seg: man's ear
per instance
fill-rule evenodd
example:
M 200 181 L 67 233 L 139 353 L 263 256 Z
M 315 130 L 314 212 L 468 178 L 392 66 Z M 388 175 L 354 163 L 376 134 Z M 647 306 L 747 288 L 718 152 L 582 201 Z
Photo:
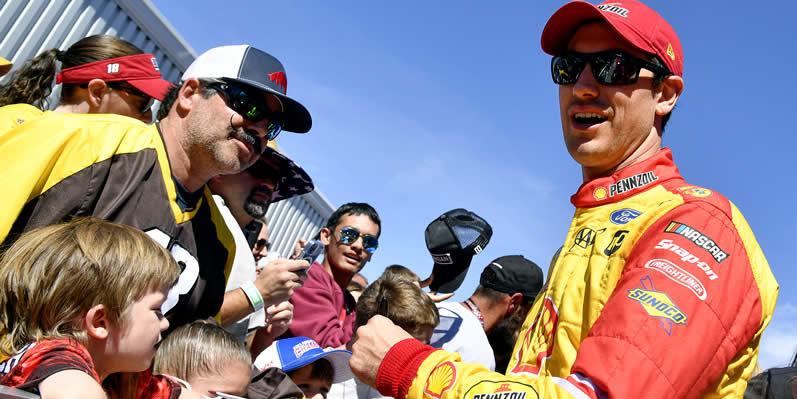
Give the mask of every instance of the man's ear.
M 319 236 L 321 236 L 319 238 L 323 245 L 326 246 L 330 245 L 331 240 L 330 238 L 332 233 L 327 227 L 323 227 L 320 232 Z
M 680 76 L 670 75 L 656 87 L 657 94 L 656 116 L 663 116 L 671 112 L 674 108 L 678 99 L 684 88 L 684 81 Z
M 103 98 L 110 90 L 106 83 L 101 79 L 92 79 L 88 84 L 87 92 L 88 96 L 87 100 L 91 111 L 95 112 L 100 108 Z
M 518 311 L 522 307 L 523 301 L 523 294 L 519 293 L 515 293 L 510 295 L 509 296 L 509 301 L 506 314 L 507 316 L 512 314 Z
M 87 312 L 83 320 L 87 333 L 90 337 L 101 340 L 106 339 L 110 333 L 110 322 L 108 318 L 108 310 L 105 305 L 99 304 L 91 307 Z
M 190 78 L 183 82 L 183 83 L 179 90 L 175 104 L 179 113 L 183 114 L 191 110 L 200 96 L 202 96 L 202 88 L 198 78 Z

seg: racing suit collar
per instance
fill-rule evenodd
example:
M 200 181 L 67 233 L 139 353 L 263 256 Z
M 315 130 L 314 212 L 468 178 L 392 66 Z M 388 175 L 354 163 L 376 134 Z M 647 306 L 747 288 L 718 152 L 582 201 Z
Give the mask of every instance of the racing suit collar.
M 666 180 L 681 176 L 673 161 L 671 150 L 667 148 L 663 148 L 650 158 L 621 170 L 610 176 L 598 178 L 585 182 L 571 198 L 571 202 L 578 208 L 591 207 L 614 203 L 654 187 Z

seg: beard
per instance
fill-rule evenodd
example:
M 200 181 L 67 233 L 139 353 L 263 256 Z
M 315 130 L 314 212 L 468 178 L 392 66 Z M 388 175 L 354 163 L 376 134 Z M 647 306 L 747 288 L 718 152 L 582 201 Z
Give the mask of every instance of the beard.
M 516 342 L 521 328 L 526 317 L 526 312 L 519 310 L 510 316 L 505 318 L 498 322 L 488 336 L 488 341 L 493 349 L 496 365 L 495 371 L 503 373 L 507 368 Z
M 246 213 L 250 216 L 257 218 L 263 217 L 266 213 L 270 202 L 267 200 L 264 201 L 257 198 L 255 194 L 259 192 L 265 193 L 267 198 L 271 198 L 273 194 L 267 187 L 263 186 L 254 188 L 245 201 L 243 206 Z

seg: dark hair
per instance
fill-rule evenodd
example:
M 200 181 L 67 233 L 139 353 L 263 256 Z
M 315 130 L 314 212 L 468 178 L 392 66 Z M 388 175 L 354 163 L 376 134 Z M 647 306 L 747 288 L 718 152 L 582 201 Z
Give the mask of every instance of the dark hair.
M 350 214 L 355 215 L 359 215 L 363 214 L 369 217 L 379 228 L 379 233 L 377 236 L 381 235 L 381 221 L 379 215 L 373 207 L 366 203 L 357 203 L 351 202 L 343 205 L 333 212 L 329 218 L 325 227 L 332 231 L 336 228 L 343 216 Z
M 510 295 L 500 291 L 490 288 L 483 286 L 480 283 L 475 290 L 472 296 L 477 296 L 486 299 L 490 306 L 494 306 L 494 305 L 499 303 L 505 296 Z
M 334 375 L 334 369 L 331 363 L 328 359 L 323 358 L 319 358 L 313 362 L 303 367 L 312 366 L 310 374 L 310 378 L 319 378 L 329 382 L 333 381 Z M 296 369 L 294 369 L 285 373 L 290 377 L 297 371 L 302 367 Z
M 46 50 L 27 62 L 19 69 L 12 74 L 7 84 L 0 89 L 0 106 L 19 103 L 31 104 L 43 109 L 49 108 L 48 98 L 52 91 L 52 83 L 57 71 L 56 60 L 62 63 L 61 70 L 98 61 L 143 53 L 139 48 L 123 39 L 113 36 L 101 34 L 87 37 L 76 42 L 65 51 L 54 49 Z M 73 103 L 78 101 L 75 97 L 76 89 L 81 84 L 63 84 L 59 101 L 63 103 Z
M 170 87 L 164 98 L 159 105 L 157 114 L 154 120 L 160 120 L 166 117 L 166 116 L 174 104 L 181 88 L 184 82 L 182 81 Z M 202 91 L 202 96 L 205 98 L 209 98 L 217 92 L 208 86 L 216 80 L 200 78 L 199 80 Z
M 655 74 L 653 79 L 652 86 L 655 89 L 670 76 L 673 75 L 661 60 L 658 56 L 653 55 L 650 58 L 651 63 L 668 71 L 665 73 L 659 73 Z M 662 123 L 661 130 L 658 134 L 662 135 L 674 109 L 667 114 L 662 117 Z

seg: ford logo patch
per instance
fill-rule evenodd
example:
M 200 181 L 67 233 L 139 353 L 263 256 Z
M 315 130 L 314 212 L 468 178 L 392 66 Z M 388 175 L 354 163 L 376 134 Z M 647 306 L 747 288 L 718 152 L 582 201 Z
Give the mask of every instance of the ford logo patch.
M 628 208 L 624 208 L 616 211 L 612 213 L 610 218 L 611 222 L 619 225 L 623 225 L 629 222 L 639 216 L 642 213 L 633 209 Z

